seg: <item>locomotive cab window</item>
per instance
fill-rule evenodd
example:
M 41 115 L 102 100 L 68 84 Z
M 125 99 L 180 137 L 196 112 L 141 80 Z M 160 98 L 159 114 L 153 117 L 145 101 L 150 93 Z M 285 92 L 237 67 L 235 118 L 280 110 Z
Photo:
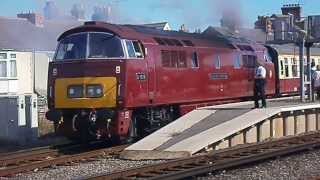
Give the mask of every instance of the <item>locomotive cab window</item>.
M 101 33 L 90 33 L 89 36 L 89 58 L 119 58 L 124 57 L 123 51 L 122 48 L 121 41 L 118 37 L 111 34 Z
M 120 38 L 112 34 L 99 32 L 91 32 L 87 33 L 83 33 L 73 34 L 66 37 L 60 41 L 57 49 L 54 61 L 69 60 L 73 60 L 94 59 L 119 58 L 123 58 L 124 56 L 123 50 Z
M 86 56 L 87 38 L 87 34 L 85 33 L 80 33 L 82 34 L 77 34 L 71 35 L 65 38 L 59 43 L 56 55 L 55 60 L 61 60 L 80 59 L 84 59 Z
M 137 41 L 125 40 L 126 47 L 127 49 L 128 57 L 131 58 L 141 58 L 145 57 L 143 55 L 142 47 L 141 44 Z

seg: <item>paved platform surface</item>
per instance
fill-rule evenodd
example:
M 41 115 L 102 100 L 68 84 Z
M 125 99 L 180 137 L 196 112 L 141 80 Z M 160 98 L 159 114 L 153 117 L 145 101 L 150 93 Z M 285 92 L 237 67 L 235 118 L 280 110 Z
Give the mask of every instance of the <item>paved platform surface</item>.
M 174 154 L 170 154 L 170 152 L 177 152 L 181 153 L 185 156 L 187 154 L 191 155 L 202 149 L 213 141 L 221 139 L 225 136 L 233 133 L 252 124 L 267 118 L 271 115 L 281 112 L 281 108 L 319 105 L 319 103 L 301 103 L 298 97 L 289 98 L 285 98 L 269 100 L 268 99 L 267 108 L 253 109 L 253 101 L 205 107 L 200 108 L 189 113 L 141 140 L 130 146 L 124 151 L 123 156 L 124 158 L 135 159 L 144 159 L 140 156 L 147 156 L 151 153 L 155 158 L 154 154 L 160 155 L 163 151 L 162 158 L 168 157 L 168 159 L 180 155 Z

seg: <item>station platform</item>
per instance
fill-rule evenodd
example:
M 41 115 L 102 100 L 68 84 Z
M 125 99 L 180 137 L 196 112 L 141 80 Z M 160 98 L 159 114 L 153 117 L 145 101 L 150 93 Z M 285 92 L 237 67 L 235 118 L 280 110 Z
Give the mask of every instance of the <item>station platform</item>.
M 301 103 L 298 97 L 274 99 L 267 101 L 267 108 L 253 109 L 253 101 L 227 104 L 200 108 L 194 110 L 132 145 L 128 147 L 121 153 L 120 157 L 126 159 L 138 160 L 147 159 L 172 159 L 191 156 L 197 153 L 217 149 L 221 149 L 241 144 L 259 142 L 271 138 L 276 138 L 303 133 L 310 131 L 315 131 L 320 129 L 320 102 L 310 103 Z

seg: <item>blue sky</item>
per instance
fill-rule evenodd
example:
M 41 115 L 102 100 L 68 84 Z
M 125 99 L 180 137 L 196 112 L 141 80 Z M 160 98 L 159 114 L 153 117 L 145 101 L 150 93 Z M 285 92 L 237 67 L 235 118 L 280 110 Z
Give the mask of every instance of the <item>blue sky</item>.
M 112 5 L 112 21 L 115 23 L 127 23 L 136 24 L 168 21 L 173 29 L 178 29 L 181 24 L 185 24 L 191 30 L 197 27 L 203 29 L 209 25 L 219 26 L 219 21 L 221 17 L 221 13 L 223 9 L 227 9 L 232 12 L 235 12 L 235 16 L 241 20 L 242 27 L 253 27 L 253 24 L 258 15 L 269 15 L 282 12 L 280 9 L 283 4 L 300 2 L 303 6 L 303 15 L 309 15 L 320 14 L 320 0 L 54 0 L 62 12 L 69 14 L 71 8 L 74 3 L 82 3 L 86 8 L 86 16 L 89 20 L 94 6 L 101 6 Z M 18 13 L 31 11 L 36 12 L 43 13 L 43 9 L 46 0 L 1 0 L 1 7 L 0 16 L 14 16 Z

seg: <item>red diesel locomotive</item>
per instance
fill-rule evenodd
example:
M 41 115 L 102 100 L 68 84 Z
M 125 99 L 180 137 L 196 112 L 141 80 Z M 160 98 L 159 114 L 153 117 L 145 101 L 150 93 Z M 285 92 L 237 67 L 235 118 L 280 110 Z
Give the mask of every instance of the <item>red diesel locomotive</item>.
M 84 25 L 64 32 L 58 39 L 59 43 L 54 59 L 49 66 L 48 93 L 48 102 L 49 110 L 46 115 L 48 119 L 53 121 L 57 132 L 69 137 L 80 137 L 86 140 L 103 138 L 110 139 L 123 139 L 130 140 L 138 137 L 142 137 L 172 121 L 197 107 L 252 98 L 253 94 L 253 75 L 256 61 L 262 62 L 267 70 L 267 80 L 266 93 L 270 96 L 281 92 L 278 78 L 277 63 L 273 63 L 275 54 L 274 49 L 245 40 L 234 40 L 230 38 L 219 36 L 209 31 L 202 33 L 190 33 L 171 31 L 164 31 L 142 26 L 128 25 L 117 25 L 99 22 L 86 22 Z

